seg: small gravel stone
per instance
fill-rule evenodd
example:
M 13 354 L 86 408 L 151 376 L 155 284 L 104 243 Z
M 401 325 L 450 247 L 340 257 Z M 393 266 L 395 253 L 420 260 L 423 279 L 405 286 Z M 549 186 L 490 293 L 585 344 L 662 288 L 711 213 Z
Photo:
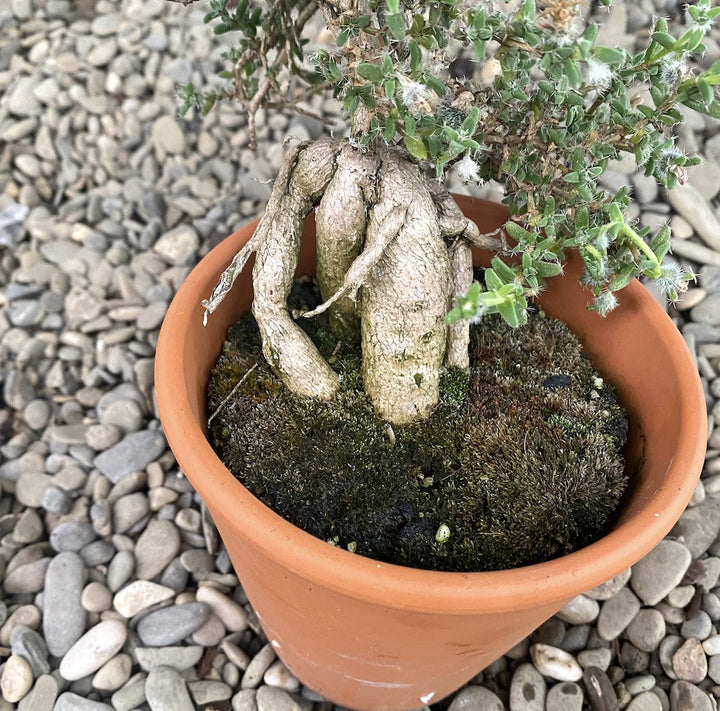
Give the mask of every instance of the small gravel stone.
M 685 546 L 676 541 L 665 539 L 658 544 L 655 548 L 633 567 L 630 582 L 634 591 L 646 605 L 652 606 L 658 603 L 675 587 L 680 583 L 691 562 L 691 554 Z
M 545 676 L 560 681 L 576 681 L 582 678 L 582 669 L 573 656 L 561 649 L 546 644 L 538 643 L 530 647 L 530 653 L 536 669 Z
M 115 596 L 112 603 L 116 610 L 127 619 L 131 618 L 143 610 L 173 597 L 175 593 L 172 589 L 146 580 L 137 580 L 119 591 Z
M 58 553 L 50 562 L 45 575 L 44 597 L 43 634 L 50 654 L 59 657 L 63 656 L 81 636 L 85 628 L 86 613 L 80 602 L 85 581 L 85 571 L 82 559 L 74 552 Z
M 62 658 L 59 669 L 61 676 L 68 680 L 78 680 L 96 671 L 114 656 L 123 646 L 127 637 L 127 630 L 124 623 L 111 619 L 100 622 L 85 633 L 68 651 Z
M 244 608 L 228 597 L 209 585 L 203 585 L 198 588 L 196 595 L 196 599 L 200 602 L 207 603 L 213 612 L 223 623 L 228 630 L 234 632 L 243 632 L 247 627 L 248 616 Z
M 208 618 L 203 625 L 193 632 L 191 637 L 193 642 L 204 647 L 209 647 L 213 648 L 219 645 L 226 634 L 226 628 L 216 615 L 210 614 Z
M 26 626 L 20 624 L 13 629 L 10 635 L 10 639 L 11 651 L 13 655 L 19 655 L 27 661 L 32 671 L 33 677 L 38 677 L 51 671 L 48 661 L 48 650 L 45 641 L 37 631 Z
M 32 686 L 33 682 L 33 674 L 30 666 L 24 658 L 16 654 L 11 654 L 5 662 L 0 679 L 0 689 L 3 699 L 11 704 L 19 702 L 28 693 Z
M 165 569 L 170 562 L 179 552 L 181 543 L 179 534 L 175 526 L 169 521 L 158 519 L 153 519 L 148 524 L 145 530 L 138 539 L 135 550 L 135 555 L 137 563 L 136 572 L 137 578 L 151 580 Z
M 161 236 L 152 248 L 170 263 L 174 265 L 183 265 L 193 263 L 200 244 L 199 236 L 194 228 L 189 225 L 181 225 Z
M 715 711 L 715 706 L 708 695 L 703 691 L 692 684 L 682 681 L 678 681 L 670 688 L 670 703 L 672 711 Z
M 232 704 L 232 711 L 258 711 L 256 696 L 257 692 L 253 689 L 247 689 L 245 690 L 241 690 L 233 696 L 231 704 Z
M 678 679 L 695 683 L 698 683 L 704 680 L 708 671 L 707 659 L 700 641 L 696 639 L 692 638 L 685 641 L 672 656 L 672 667 Z
M 635 697 L 626 708 L 626 711 L 663 711 L 663 707 L 659 698 L 651 692 L 643 692 Z
M 18 707 L 19 711 L 53 711 L 59 691 L 58 680 L 49 674 L 45 674 L 37 678 L 30 693 L 24 698 Z
M 271 644 L 265 644 L 252 659 L 243 676 L 241 684 L 241 689 L 254 689 L 259 686 L 265 673 L 275 659 L 276 655 Z
M 281 660 L 277 660 L 268 668 L 263 677 L 263 680 L 266 685 L 282 689 L 289 692 L 297 692 L 300 688 L 300 683 L 294 675 L 292 674 Z
M 101 702 L 92 700 L 71 692 L 64 692 L 58 699 L 52 711 L 115 711 L 112 706 Z
M 622 588 L 616 595 L 603 603 L 597 622 L 598 635 L 603 639 L 609 641 L 615 639 L 630 623 L 640 610 L 640 602 L 629 588 Z
M 547 691 L 546 683 L 541 674 L 530 664 L 522 664 L 515 670 L 511 681 L 509 702 L 511 711 L 544 711 Z
M 647 652 L 651 652 L 657 649 L 665 634 L 666 628 L 665 621 L 660 612 L 654 609 L 644 609 L 639 611 L 635 617 L 625 630 L 625 633 L 634 646 L 643 651 Z
M 546 700 L 546 711 L 582 711 L 584 697 L 582 687 L 575 683 L 569 682 L 564 682 L 554 685 L 549 689 Z
M 102 612 L 109 609 L 112 605 L 112 597 L 110 592 L 105 585 L 94 580 L 83 589 L 81 597 L 81 605 L 89 612 Z
M 167 646 L 158 648 L 152 647 L 135 647 L 135 656 L 142 669 L 148 671 L 162 667 L 169 667 L 181 671 L 194 667 L 201 659 L 204 649 L 198 645 L 189 645 L 187 646 Z
M 692 559 L 698 559 L 708 550 L 720 532 L 720 497 L 714 496 L 708 496 L 702 504 L 686 510 L 673 528 L 670 535 L 676 537 L 690 552 Z M 720 293 L 717 293 L 709 304 L 709 308 L 713 314 L 720 313 Z M 692 310 L 704 308 L 707 299 Z M 693 316 L 696 321 L 701 321 L 706 319 Z M 717 321 L 720 325 L 720 316 Z
M 105 663 L 97 672 L 92 680 L 92 684 L 93 688 L 105 691 L 116 691 L 126 683 L 130 677 L 133 662 L 131 657 L 127 654 L 118 654 Z
M 163 115 L 156 120 L 153 124 L 152 131 L 152 140 L 154 145 L 161 153 L 178 154 L 182 154 L 186 148 L 185 134 L 176 120 L 171 115 Z
M 504 707 L 502 702 L 498 696 L 486 687 L 469 685 L 462 689 L 454 698 L 447 711 L 504 711 Z
M 257 691 L 256 700 L 258 711 L 302 711 L 298 705 L 287 692 L 272 687 L 262 686 Z
M 57 552 L 75 552 L 79 551 L 97 537 L 95 532 L 89 523 L 81 521 L 67 521 L 56 526 L 52 531 L 50 535 L 50 544 Z
M 585 624 L 593 622 L 598 616 L 600 607 L 597 601 L 584 595 L 578 595 L 561 609 L 556 616 L 566 622 L 576 625 Z
M 683 623 L 681 629 L 680 633 L 683 638 L 688 639 L 693 637 L 703 641 L 711 634 L 712 628 L 712 621 L 707 613 L 700 609 L 697 613 Z
M 577 656 L 578 663 L 585 669 L 592 667 L 598 668 L 606 672 L 612 659 L 612 654 L 611 649 L 603 648 L 597 649 L 589 649 L 580 651 Z
M 149 504 L 146 495 L 142 492 L 137 492 L 120 497 L 116 500 L 113 506 L 113 529 L 118 533 L 124 533 L 128 531 L 146 516 L 150 511 Z
M 610 580 L 586 592 L 586 596 L 598 601 L 605 601 L 615 596 L 627 583 L 631 575 L 631 569 L 628 568 Z
M 145 694 L 151 711 L 196 711 L 184 681 L 177 671 L 168 667 L 164 667 L 149 671 L 145 686 Z
M 210 608 L 204 603 L 193 602 L 173 606 L 152 612 L 147 615 L 138 623 L 137 632 L 144 645 L 151 646 L 168 646 L 176 644 L 189 636 L 205 623 L 210 613 Z
M 210 680 L 199 680 L 188 682 L 188 689 L 195 704 L 200 707 L 206 707 L 207 705 L 227 700 L 231 698 L 232 694 L 232 690 L 225 682 Z
M 165 437 L 159 432 L 154 430 L 143 430 L 139 432 L 132 432 L 125 437 L 119 443 L 104 451 L 94 459 L 93 464 L 109 479 L 114 483 L 133 472 L 142 470 L 161 455 L 166 447 Z

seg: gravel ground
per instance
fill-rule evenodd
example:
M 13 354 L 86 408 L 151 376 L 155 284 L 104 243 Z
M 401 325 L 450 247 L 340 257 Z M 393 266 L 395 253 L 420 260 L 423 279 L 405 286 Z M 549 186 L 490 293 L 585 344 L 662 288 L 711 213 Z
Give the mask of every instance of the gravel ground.
M 196 261 L 223 236 L 260 211 L 281 160 L 283 138 L 318 136 L 322 126 L 305 117 L 259 116 L 260 151 L 250 152 L 245 121 L 231 105 L 222 106 L 203 121 L 177 118 L 174 86 L 191 78 L 201 84 L 216 71 L 220 49 L 199 21 L 203 11 L 153 0 L 0 0 L 0 380 L 0 570 L 3 590 L 0 605 L 0 711 L 59 711 L 229 709 L 236 711 L 340 711 L 301 687 L 266 644 L 205 509 L 178 469 L 161 433 L 152 396 L 153 353 L 161 320 L 173 293 Z M 633 185 L 639 219 L 654 227 L 670 220 L 675 230 L 674 257 L 698 272 L 698 282 L 671 313 L 697 358 L 711 416 L 706 467 L 689 508 L 670 536 L 630 571 L 577 599 L 454 696 L 450 711 L 608 711 L 617 706 L 634 711 L 713 711 L 720 694 L 720 429 L 712 430 L 720 412 L 720 123 L 689 112 L 677 144 L 706 158 L 704 166 L 691 170 L 689 184 L 668 198 L 624 160 L 605 177 L 609 186 Z M 683 23 L 679 2 L 640 0 L 616 7 L 602 29 L 606 43 L 632 47 L 655 12 L 669 13 L 673 24 Z M 702 63 L 708 65 L 720 56 L 718 29 Z M 318 102 L 313 109 L 336 116 L 335 104 Z

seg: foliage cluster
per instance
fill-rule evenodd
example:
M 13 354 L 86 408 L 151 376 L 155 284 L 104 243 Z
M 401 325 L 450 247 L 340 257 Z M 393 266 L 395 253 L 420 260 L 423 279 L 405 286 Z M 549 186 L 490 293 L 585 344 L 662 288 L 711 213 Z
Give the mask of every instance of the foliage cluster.
M 616 293 L 638 274 L 657 280 L 672 301 L 693 276 L 662 260 L 670 249 L 670 228 L 664 227 L 654 237 L 628 223 L 622 215 L 630 200 L 626 189 L 610 195 L 598 184 L 610 161 L 631 152 L 639 168 L 670 189 L 685 176 L 685 168 L 698 162 L 676 148 L 672 128 L 681 121 L 680 104 L 720 119 L 720 60 L 704 71 L 693 68 L 690 59 L 704 51 L 703 39 L 720 12 L 709 0 L 700 0 L 686 7 L 686 29 L 677 39 L 669 33 L 666 19 L 655 19 L 645 49 L 636 53 L 595 44 L 598 25 L 585 23 L 578 0 L 527 0 L 497 9 L 501 2 L 472 3 L 461 0 L 261 0 L 211 0 L 206 22 L 214 23 L 215 33 L 234 32 L 238 41 L 225 55 L 231 66 L 220 74 L 231 81 L 226 91 L 199 92 L 193 85 L 182 86 L 183 111 L 195 106 L 205 112 L 221 97 L 234 96 L 248 112 L 252 129 L 254 113 L 261 107 L 301 106 L 311 94 L 330 89 L 350 115 L 352 138 L 360 145 L 381 142 L 403 145 L 416 160 L 426 162 L 439 178 L 452 166 L 465 181 L 499 181 L 514 220 L 508 224 L 510 267 L 497 258 L 486 277 L 486 289 L 476 284 L 449 315 L 449 321 L 498 312 L 513 326 L 526 320 L 527 299 L 541 290 L 546 279 L 560 273 L 566 249 L 578 249 L 586 266 L 584 278 L 595 294 L 594 308 L 604 315 L 617 305 Z M 318 9 L 336 36 L 336 45 L 307 52 L 301 32 Z M 459 49 L 471 53 L 480 77 L 457 77 L 449 68 Z

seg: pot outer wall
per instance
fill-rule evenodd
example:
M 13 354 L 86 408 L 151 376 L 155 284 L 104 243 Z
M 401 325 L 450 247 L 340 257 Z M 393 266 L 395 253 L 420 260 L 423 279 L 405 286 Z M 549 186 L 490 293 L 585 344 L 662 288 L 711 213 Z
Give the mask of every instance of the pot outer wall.
M 600 541 L 560 559 L 512 570 L 478 573 L 445 573 L 412 569 L 374 561 L 333 547 L 297 529 L 254 498 L 226 469 L 206 440 L 206 383 L 230 325 L 251 305 L 250 267 L 237 281 L 233 292 L 203 326 L 201 300 L 209 295 L 224 267 L 253 232 L 254 224 L 242 228 L 219 245 L 193 270 L 170 306 L 159 338 L 156 360 L 156 390 L 162 425 L 179 465 L 208 506 L 246 592 L 275 651 L 303 683 L 334 702 L 359 711 L 403 711 L 436 702 L 453 692 L 535 629 L 573 597 L 605 581 L 637 562 L 666 535 L 688 503 L 702 467 L 706 437 L 706 408 L 696 367 L 676 327 L 648 292 L 635 281 L 620 294 L 621 306 L 604 319 L 585 309 L 591 295 L 577 284 L 580 265 L 571 259 L 564 276 L 553 279 L 539 301 L 546 312 L 565 321 L 581 340 L 599 372 L 616 386 L 632 421 L 626 459 L 632 484 L 614 528 Z M 502 205 L 458 196 L 460 207 L 486 233 L 504 224 L 509 214 Z M 297 275 L 314 273 L 313 217 L 309 217 Z M 487 264 L 491 255 L 477 252 L 476 264 Z

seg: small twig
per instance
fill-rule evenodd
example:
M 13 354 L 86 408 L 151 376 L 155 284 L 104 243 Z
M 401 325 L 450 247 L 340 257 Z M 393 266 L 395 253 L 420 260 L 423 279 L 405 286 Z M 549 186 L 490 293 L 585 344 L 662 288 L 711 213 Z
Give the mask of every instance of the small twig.
M 242 384 L 247 378 L 256 368 L 258 364 L 256 362 L 243 376 L 218 406 L 208 419 L 207 425 L 210 426 L 212 421 L 219 413 L 225 405 L 233 396 Z

